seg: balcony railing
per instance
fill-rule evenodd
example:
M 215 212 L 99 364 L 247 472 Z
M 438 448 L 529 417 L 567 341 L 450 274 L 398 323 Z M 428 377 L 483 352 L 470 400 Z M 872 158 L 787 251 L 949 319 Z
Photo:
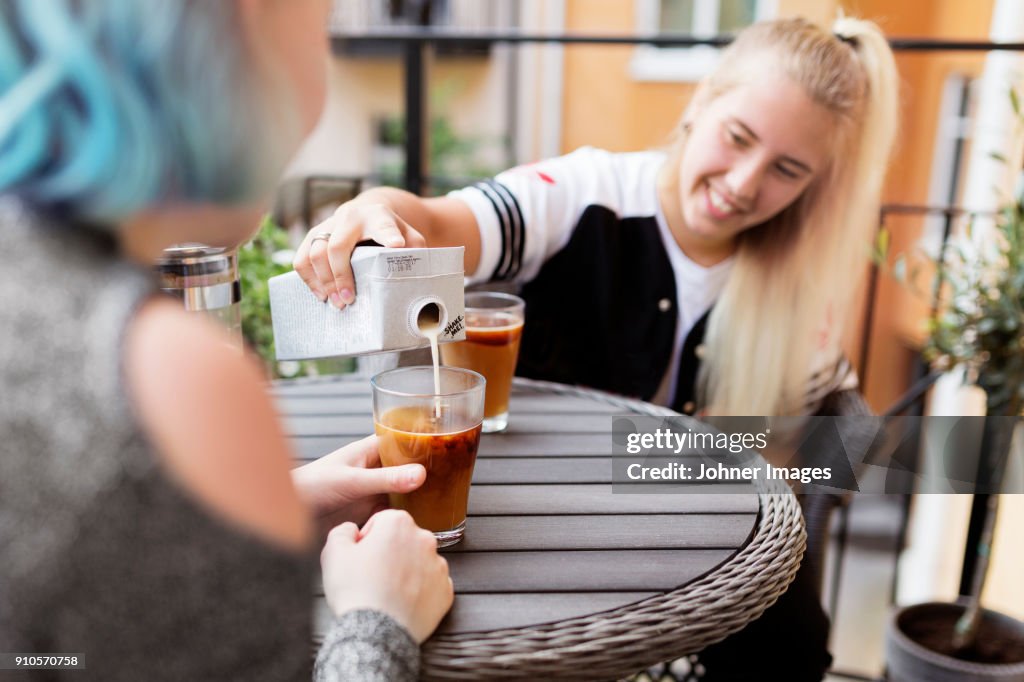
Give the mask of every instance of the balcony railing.
M 689 35 L 599 35 L 526 33 L 515 30 L 495 31 L 495 23 L 500 20 L 503 25 L 514 24 L 514 17 L 492 18 L 486 12 L 496 12 L 494 1 L 451 0 L 450 11 L 466 12 L 464 22 L 459 13 L 451 15 L 464 23 L 435 24 L 431 27 L 373 21 L 385 3 L 363 1 L 350 4 L 339 0 L 336 4 L 329 31 L 335 53 L 350 53 L 369 46 L 385 44 L 400 49 L 404 62 L 404 116 L 406 124 L 404 187 L 413 193 L 421 193 L 427 179 L 423 146 L 425 142 L 426 108 L 425 103 L 427 75 L 425 53 L 428 48 L 453 51 L 477 49 L 495 44 L 620 45 L 651 45 L 663 47 L 725 46 L 733 39 L 727 35 L 700 37 Z M 895 52 L 991 51 L 1024 51 L 1024 42 L 1006 43 L 895 37 L 888 40 Z M 488 15 L 488 21 L 476 20 L 478 11 Z
M 383 2 L 379 0 L 336 0 L 332 9 L 329 26 L 332 33 L 357 34 L 375 30 L 403 27 L 430 27 L 463 31 L 482 31 L 495 30 L 500 22 L 507 26 L 508 2 L 500 3 L 493 0 L 412 0 Z

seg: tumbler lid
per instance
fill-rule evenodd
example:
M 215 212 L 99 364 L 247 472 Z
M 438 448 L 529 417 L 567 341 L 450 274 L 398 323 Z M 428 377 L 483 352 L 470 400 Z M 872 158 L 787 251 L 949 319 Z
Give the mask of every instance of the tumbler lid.
M 196 243 L 183 243 L 165 249 L 157 260 L 156 269 L 161 273 L 183 276 L 192 276 L 216 274 L 231 271 L 234 267 L 235 255 L 234 251 L 221 247 L 214 247 Z

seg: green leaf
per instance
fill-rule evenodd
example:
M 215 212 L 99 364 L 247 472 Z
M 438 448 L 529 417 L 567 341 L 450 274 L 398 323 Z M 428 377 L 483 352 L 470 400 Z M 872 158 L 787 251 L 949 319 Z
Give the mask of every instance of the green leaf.
M 876 244 L 877 250 L 884 260 L 888 255 L 890 243 L 890 234 L 888 228 L 881 228 L 878 233 Z
M 993 159 L 1002 163 L 1008 163 L 1007 157 L 1003 154 L 999 152 L 990 152 L 989 156 Z
M 1015 114 L 1019 117 L 1021 116 L 1021 106 L 1018 93 L 1017 93 L 1016 89 L 1011 87 L 1009 91 L 1009 96 L 1012 108 Z
M 984 318 L 978 322 L 978 332 L 981 334 L 988 334 L 996 330 L 998 324 L 997 320 L 990 318 Z
M 288 247 L 288 235 L 267 216 L 252 241 L 240 248 L 238 256 L 240 281 L 242 291 L 241 310 L 243 334 L 246 340 L 271 369 L 276 366 L 273 345 L 273 336 L 269 305 L 269 292 L 267 280 L 290 269 L 289 265 L 279 265 L 273 261 L 273 254 Z

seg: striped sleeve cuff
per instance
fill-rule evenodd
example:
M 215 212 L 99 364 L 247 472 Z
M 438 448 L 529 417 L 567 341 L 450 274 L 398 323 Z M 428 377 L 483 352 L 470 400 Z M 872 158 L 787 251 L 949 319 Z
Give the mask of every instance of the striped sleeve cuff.
M 477 222 L 481 240 L 481 257 L 476 271 L 468 276 L 469 283 L 514 280 L 521 271 L 525 244 L 525 222 L 519 201 L 507 186 L 495 180 L 484 180 L 469 187 L 448 194 L 465 202 L 473 212 Z

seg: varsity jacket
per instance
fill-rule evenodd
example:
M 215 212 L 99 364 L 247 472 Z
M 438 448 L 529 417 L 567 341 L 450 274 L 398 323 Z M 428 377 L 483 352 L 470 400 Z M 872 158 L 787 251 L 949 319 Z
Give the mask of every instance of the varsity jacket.
M 482 249 L 480 263 L 469 281 L 513 281 L 521 285 L 520 294 L 527 304 L 517 375 L 591 387 L 651 401 L 665 377 L 675 351 L 679 353 L 674 395 L 668 402 L 676 411 L 691 414 L 699 407 L 696 385 L 708 315 L 725 279 L 707 279 L 712 291 L 685 291 L 687 296 L 703 297 L 704 305 L 681 307 L 669 248 L 678 249 L 670 237 L 657 201 L 656 176 L 665 156 L 661 152 L 615 153 L 585 147 L 565 156 L 517 168 L 451 194 L 467 203 L 478 221 Z M 855 375 L 846 360 L 839 358 L 816 375 L 808 391 L 808 409 L 834 389 L 856 387 Z

